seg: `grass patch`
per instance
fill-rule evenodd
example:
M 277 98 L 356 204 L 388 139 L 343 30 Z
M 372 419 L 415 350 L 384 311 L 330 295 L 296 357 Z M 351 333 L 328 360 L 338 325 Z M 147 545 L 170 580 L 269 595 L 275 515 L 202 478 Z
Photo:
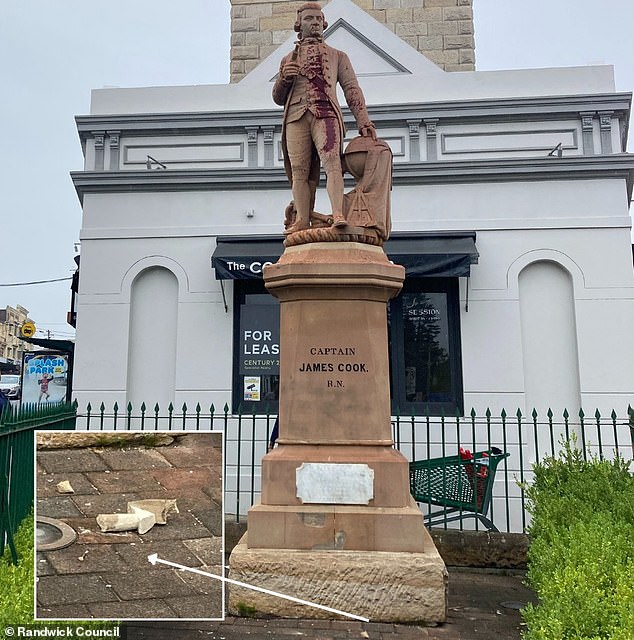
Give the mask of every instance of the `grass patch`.
M 14 541 L 19 555 L 19 561 L 17 565 L 12 564 L 10 550 L 6 546 L 4 555 L 0 560 L 0 628 L 13 624 L 33 624 L 34 602 L 34 564 L 33 515 L 31 514 L 23 521 L 14 537 Z
M 256 608 L 241 601 L 236 604 L 236 608 L 240 616 L 245 617 L 256 617 L 257 612 Z
M 114 433 L 110 434 L 104 433 L 97 436 L 95 444 L 90 446 L 114 448 L 122 449 L 137 446 L 156 447 L 163 446 L 167 443 L 165 434 L 159 433 L 153 433 L 126 434 L 123 435 Z M 174 440 L 170 437 L 170 443 Z
M 14 538 L 16 547 L 19 557 L 17 566 L 12 564 L 10 551 L 6 547 L 4 556 L 0 558 L 0 629 L 13 625 L 35 625 L 41 627 L 55 627 L 60 625 L 55 621 L 34 621 L 34 587 L 35 583 L 34 564 L 34 519 L 31 513 L 21 524 Z M 98 620 L 84 621 L 73 620 L 63 623 L 68 626 L 79 626 L 92 629 L 111 629 L 117 626 L 119 622 Z

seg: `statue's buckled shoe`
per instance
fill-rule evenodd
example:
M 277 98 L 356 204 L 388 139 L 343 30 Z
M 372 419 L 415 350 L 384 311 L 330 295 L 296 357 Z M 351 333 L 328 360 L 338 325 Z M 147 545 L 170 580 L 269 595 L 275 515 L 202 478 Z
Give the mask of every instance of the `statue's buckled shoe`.
M 347 226 L 347 222 L 344 216 L 340 214 L 336 214 L 334 215 L 333 216 L 333 226 L 338 227 L 338 228 Z
M 284 231 L 284 235 L 289 235 L 296 232 L 309 229 L 311 225 L 300 223 L 295 223 Z

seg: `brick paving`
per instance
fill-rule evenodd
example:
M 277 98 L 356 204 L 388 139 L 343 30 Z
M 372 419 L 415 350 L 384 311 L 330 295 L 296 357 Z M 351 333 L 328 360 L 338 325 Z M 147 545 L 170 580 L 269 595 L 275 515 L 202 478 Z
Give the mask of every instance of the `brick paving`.
M 150 565 L 147 556 L 156 552 L 160 558 L 216 574 L 220 574 L 222 559 L 222 508 L 221 497 L 222 439 L 219 433 L 180 434 L 171 445 L 158 447 L 135 445 L 48 450 L 37 450 L 37 515 L 63 520 L 78 533 L 78 541 L 64 549 L 37 553 L 36 605 L 38 618 L 57 619 L 136 619 L 223 618 L 222 588 L 220 581 L 180 571 L 164 565 Z M 142 536 L 135 532 L 102 533 L 95 521 L 99 513 L 126 513 L 128 501 L 148 498 L 176 499 L 180 513 L 169 514 L 167 525 L 156 525 Z M 55 487 L 61 480 L 69 480 L 76 493 L 61 496 Z
M 411 639 L 462 640 L 521 640 L 522 619 L 519 611 L 504 607 L 501 603 L 535 601 L 532 592 L 523 585 L 523 574 L 517 572 L 509 575 L 481 570 L 449 569 L 448 619 L 446 623 L 432 627 L 338 620 L 255 619 L 230 617 L 218 622 L 167 622 L 161 623 L 133 622 L 123 625 L 122 640 L 195 640 L 201 638 L 212 640 L 263 640 L 301 638 L 308 640 L 368 639 L 375 640 L 407 640 Z

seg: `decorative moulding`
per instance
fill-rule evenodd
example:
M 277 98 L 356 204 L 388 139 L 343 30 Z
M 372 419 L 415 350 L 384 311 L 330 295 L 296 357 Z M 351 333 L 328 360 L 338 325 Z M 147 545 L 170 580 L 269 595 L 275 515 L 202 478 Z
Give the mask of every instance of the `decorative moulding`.
M 634 157 L 622 154 L 588 156 L 498 159 L 479 160 L 475 159 L 394 164 L 393 184 L 398 185 L 452 184 L 492 182 L 592 179 L 626 179 L 630 192 L 634 178 Z M 282 168 L 238 168 L 148 171 L 86 172 L 71 172 L 71 176 L 80 200 L 88 193 L 103 193 L 185 191 L 211 191 L 288 189 L 288 180 Z

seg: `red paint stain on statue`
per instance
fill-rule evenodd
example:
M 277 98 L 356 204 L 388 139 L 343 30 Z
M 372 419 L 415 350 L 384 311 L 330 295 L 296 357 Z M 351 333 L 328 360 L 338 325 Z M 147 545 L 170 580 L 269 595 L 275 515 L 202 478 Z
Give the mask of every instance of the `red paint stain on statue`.
M 336 133 L 338 128 L 338 122 L 336 118 L 332 117 L 324 118 L 326 127 L 326 139 L 324 144 L 323 151 L 327 152 L 332 151 L 335 146 L 337 139 Z
M 323 141 L 322 152 L 330 152 L 335 148 L 338 142 L 337 133 L 338 127 L 338 123 L 335 110 L 330 102 L 326 88 L 326 83 L 323 72 L 314 74 L 310 73 L 310 90 L 314 97 L 314 115 L 325 123 L 325 140 Z M 311 57 L 312 67 L 323 71 L 323 58 L 320 51 L 316 50 Z

